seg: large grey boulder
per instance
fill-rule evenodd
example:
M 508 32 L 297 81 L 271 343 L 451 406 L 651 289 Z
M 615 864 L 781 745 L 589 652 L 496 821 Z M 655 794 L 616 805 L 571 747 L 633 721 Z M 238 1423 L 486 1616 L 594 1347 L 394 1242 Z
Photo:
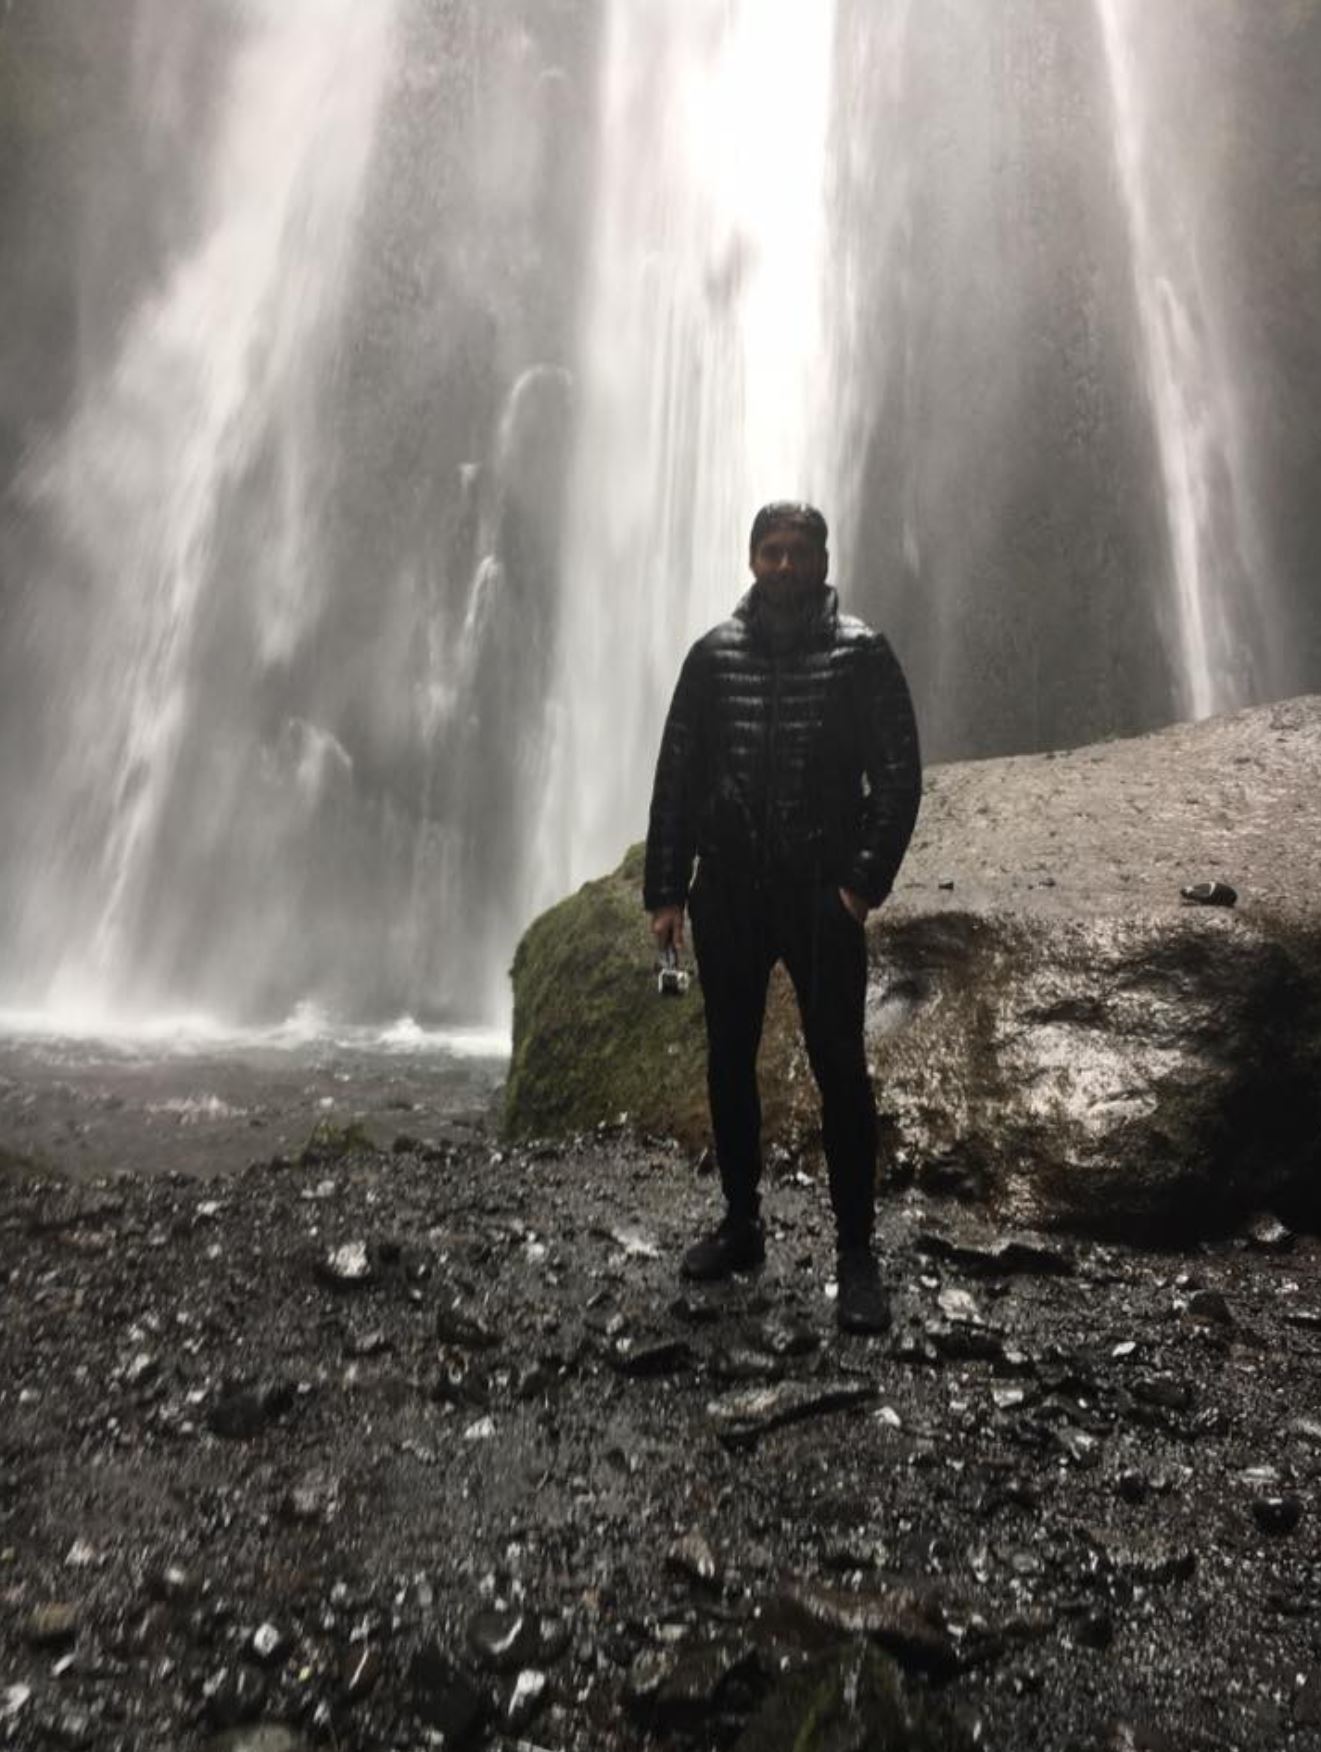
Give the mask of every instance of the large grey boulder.
M 1321 1117 L 1321 699 L 1309 697 L 1133 739 L 1060 753 L 944 766 L 930 771 L 919 828 L 895 894 L 870 924 L 869 1041 L 890 1161 L 923 1183 L 983 1200 L 1000 1220 L 1155 1238 L 1212 1227 L 1267 1203 L 1316 1215 Z M 531 927 L 515 961 L 515 1040 L 507 1119 L 515 1133 L 580 1130 L 627 1112 L 634 1123 L 700 1145 L 703 1134 L 700 995 L 676 1002 L 654 998 L 634 852 L 616 875 L 589 886 Z M 768 1140 L 799 1156 L 818 1148 L 815 1101 L 784 982 L 775 989 L 762 1064 Z M 1187 905 L 1180 888 L 1212 879 L 1232 884 L 1240 899 L 1233 909 Z

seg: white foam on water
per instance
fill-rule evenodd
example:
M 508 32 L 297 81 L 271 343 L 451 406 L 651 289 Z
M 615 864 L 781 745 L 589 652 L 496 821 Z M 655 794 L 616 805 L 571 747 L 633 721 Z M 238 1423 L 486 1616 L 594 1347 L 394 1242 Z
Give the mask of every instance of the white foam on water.
M 478 1062 L 507 1060 L 512 1046 L 508 1032 L 498 1028 L 465 1026 L 425 1027 L 407 1015 L 383 1025 L 351 1023 L 330 1016 L 312 1003 L 303 1003 L 278 1025 L 244 1026 L 203 1014 L 139 1015 L 110 1012 L 102 1008 L 0 1009 L 0 1040 L 102 1046 L 118 1054 L 164 1057 L 268 1051 L 297 1052 L 328 1048 L 365 1055 L 439 1057 Z

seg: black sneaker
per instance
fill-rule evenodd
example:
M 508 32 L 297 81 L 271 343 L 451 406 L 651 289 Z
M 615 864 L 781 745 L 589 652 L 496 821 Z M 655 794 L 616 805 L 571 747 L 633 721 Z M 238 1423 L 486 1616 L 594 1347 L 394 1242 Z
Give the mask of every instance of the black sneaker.
M 875 1334 L 887 1331 L 891 1322 L 889 1302 L 881 1281 L 877 1259 L 868 1247 L 845 1249 L 838 1253 L 836 1319 L 839 1330 L 850 1333 Z
M 689 1280 L 711 1282 L 724 1279 L 735 1273 L 749 1271 L 761 1265 L 765 1258 L 764 1230 L 760 1219 L 739 1218 L 727 1215 L 712 1233 L 690 1246 L 681 1259 L 681 1275 Z

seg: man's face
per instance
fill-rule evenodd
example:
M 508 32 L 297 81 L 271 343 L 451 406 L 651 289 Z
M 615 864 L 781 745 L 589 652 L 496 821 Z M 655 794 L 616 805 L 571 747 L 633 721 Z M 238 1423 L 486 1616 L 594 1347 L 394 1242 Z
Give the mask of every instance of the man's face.
M 792 524 L 772 525 L 751 553 L 750 564 L 756 583 L 776 602 L 787 603 L 815 592 L 825 583 L 828 567 L 828 552 L 810 533 Z

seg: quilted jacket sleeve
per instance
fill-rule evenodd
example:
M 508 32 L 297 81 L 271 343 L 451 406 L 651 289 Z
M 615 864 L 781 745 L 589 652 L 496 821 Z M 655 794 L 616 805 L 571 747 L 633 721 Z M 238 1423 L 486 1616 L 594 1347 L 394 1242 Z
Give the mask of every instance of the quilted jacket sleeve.
M 654 780 L 646 845 L 643 902 L 649 912 L 669 905 L 686 905 L 696 848 L 696 824 L 701 757 L 702 690 L 700 646 L 693 647 L 684 662 L 666 720 Z
M 856 710 L 863 765 L 865 800 L 862 815 L 859 847 L 846 883 L 875 907 L 890 893 L 916 822 L 922 784 L 917 728 L 908 686 L 894 652 L 885 638 L 875 633 L 865 647 L 860 668 Z

